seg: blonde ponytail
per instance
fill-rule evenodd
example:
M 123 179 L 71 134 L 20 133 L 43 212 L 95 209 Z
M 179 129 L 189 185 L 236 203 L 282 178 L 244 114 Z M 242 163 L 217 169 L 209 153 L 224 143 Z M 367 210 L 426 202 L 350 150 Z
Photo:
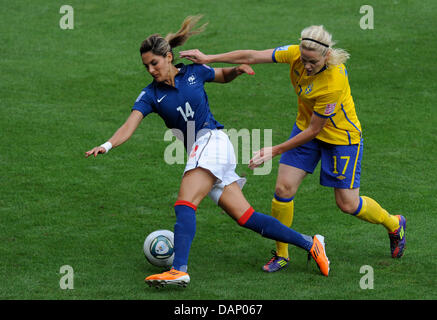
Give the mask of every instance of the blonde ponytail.
M 302 30 L 300 41 L 301 39 L 300 47 L 307 50 L 311 50 L 319 52 L 322 56 L 326 56 L 329 51 L 329 56 L 327 62 L 328 67 L 344 63 L 349 59 L 350 55 L 346 50 L 338 48 L 332 48 L 336 44 L 332 39 L 332 35 L 321 25 L 313 25 Z

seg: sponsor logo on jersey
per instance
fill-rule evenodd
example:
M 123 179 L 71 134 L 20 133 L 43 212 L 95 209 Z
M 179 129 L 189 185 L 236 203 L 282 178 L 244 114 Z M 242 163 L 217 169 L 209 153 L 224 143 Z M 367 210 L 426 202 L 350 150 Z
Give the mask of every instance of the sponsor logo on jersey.
M 158 99 L 157 100 L 158 104 L 159 103 L 167 96 L 165 94 L 164 96 Z

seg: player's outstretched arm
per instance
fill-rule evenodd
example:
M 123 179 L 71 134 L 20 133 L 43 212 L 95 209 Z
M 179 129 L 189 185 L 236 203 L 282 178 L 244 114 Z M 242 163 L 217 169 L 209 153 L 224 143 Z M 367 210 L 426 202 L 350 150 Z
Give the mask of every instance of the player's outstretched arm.
M 108 152 L 110 148 L 116 147 L 120 145 L 129 139 L 137 128 L 141 121 L 142 121 L 143 117 L 142 113 L 136 110 L 133 110 L 130 115 L 126 121 L 114 134 L 106 143 L 100 146 L 97 146 L 90 150 L 85 153 L 86 158 L 93 154 L 95 158 L 98 154 L 102 154 Z
M 203 53 L 197 49 L 188 50 L 182 51 L 179 54 L 181 58 L 185 58 L 195 63 L 204 64 L 216 62 L 228 63 L 237 64 L 249 64 L 272 63 L 273 61 L 272 56 L 274 49 L 260 50 L 238 50 L 230 52 L 219 54 L 211 55 L 207 55 Z
M 234 67 L 228 68 L 214 68 L 215 74 L 214 82 L 222 83 L 226 83 L 230 82 L 240 75 L 245 74 L 254 75 L 255 73 L 249 65 L 243 64 L 242 65 Z
M 317 116 L 313 113 L 308 128 L 307 128 L 292 138 L 278 145 L 270 147 L 266 147 L 254 153 L 254 156 L 250 159 L 249 164 L 249 168 L 253 169 L 272 159 L 274 157 L 299 146 L 315 138 L 320 132 L 327 122 L 327 118 L 324 118 Z

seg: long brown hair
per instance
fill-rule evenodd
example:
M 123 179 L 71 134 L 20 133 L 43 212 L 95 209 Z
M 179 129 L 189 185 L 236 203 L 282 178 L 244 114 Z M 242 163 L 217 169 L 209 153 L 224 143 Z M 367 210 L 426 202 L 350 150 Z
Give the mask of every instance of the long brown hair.
M 170 33 L 165 36 L 165 38 L 158 34 L 153 34 L 143 41 L 140 47 L 140 53 L 141 55 L 146 52 L 152 51 L 153 54 L 162 56 L 166 56 L 168 52 L 172 53 L 174 60 L 174 57 L 172 49 L 179 46 L 183 45 L 192 35 L 198 34 L 204 31 L 206 26 L 208 23 L 203 24 L 202 26 L 196 29 L 195 28 L 196 25 L 203 16 L 204 15 L 197 15 L 195 16 L 189 16 L 185 18 L 182 24 L 180 29 L 175 33 Z

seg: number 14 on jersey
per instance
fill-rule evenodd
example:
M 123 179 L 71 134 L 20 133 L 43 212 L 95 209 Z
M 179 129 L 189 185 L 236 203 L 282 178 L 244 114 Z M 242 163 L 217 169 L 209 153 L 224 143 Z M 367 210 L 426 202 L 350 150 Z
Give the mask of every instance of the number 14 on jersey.
M 187 103 L 186 101 L 185 106 L 185 111 L 180 105 L 176 110 L 180 112 L 185 121 L 188 121 L 188 117 L 194 118 L 194 112 L 191 107 L 188 101 Z

